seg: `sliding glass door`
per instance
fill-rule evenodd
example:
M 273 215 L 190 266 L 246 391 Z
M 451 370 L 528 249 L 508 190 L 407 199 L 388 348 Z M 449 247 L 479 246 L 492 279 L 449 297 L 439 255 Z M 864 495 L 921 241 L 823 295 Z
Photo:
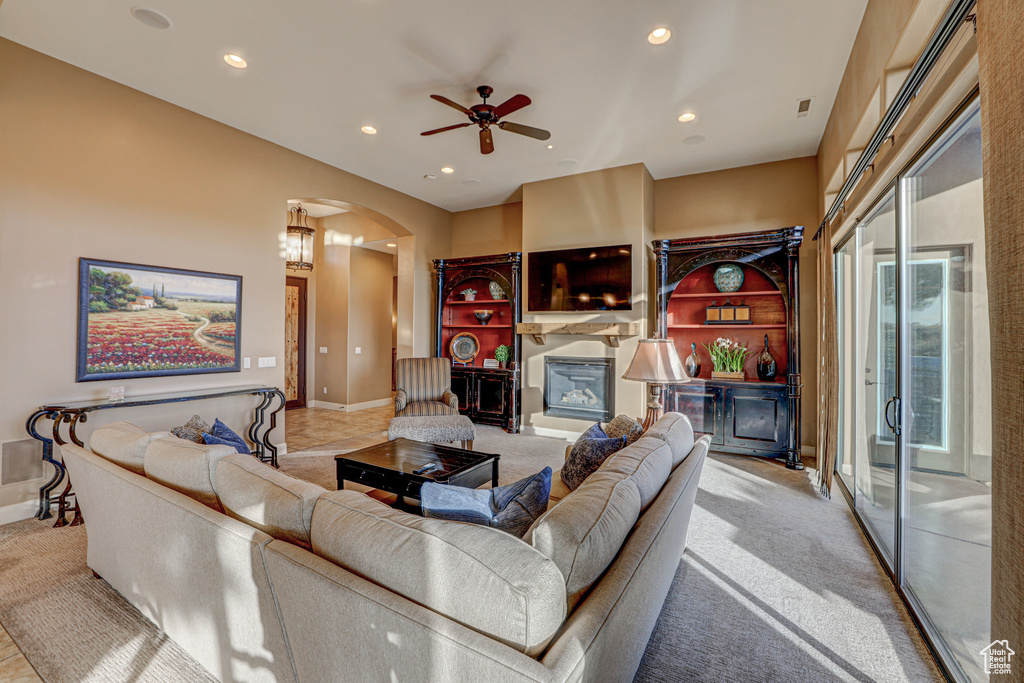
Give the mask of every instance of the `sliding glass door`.
M 857 514 L 904 597 L 952 675 L 960 680 L 987 681 L 981 651 L 989 642 L 991 539 L 991 430 L 989 332 L 982 194 L 980 113 L 976 100 L 965 107 L 883 194 L 834 254 L 839 328 L 840 432 L 837 471 Z

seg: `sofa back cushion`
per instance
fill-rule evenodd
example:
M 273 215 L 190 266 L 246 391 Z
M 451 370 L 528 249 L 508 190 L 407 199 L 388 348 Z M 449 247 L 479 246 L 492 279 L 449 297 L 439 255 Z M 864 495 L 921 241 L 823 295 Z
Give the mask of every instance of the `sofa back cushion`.
M 213 483 L 213 475 L 217 462 L 222 458 L 236 452 L 231 446 L 198 444 L 173 436 L 151 441 L 144 454 L 144 469 L 147 478 L 189 496 L 195 500 L 216 510 L 221 511 Z
M 226 514 L 247 523 L 276 538 L 294 543 L 307 549 L 311 548 L 310 527 L 313 510 L 317 499 L 328 490 L 315 484 L 291 477 L 261 462 L 252 456 L 235 453 L 217 460 L 214 476 L 214 486 L 219 503 Z
M 672 466 L 673 470 L 686 458 L 693 448 L 695 441 L 694 433 L 690 421 L 686 416 L 679 413 L 669 412 L 660 419 L 646 432 L 644 436 L 660 439 L 668 444 L 672 452 Z
M 316 503 L 311 524 L 312 552 L 377 584 L 534 657 L 542 651 L 566 617 L 565 583 L 556 564 L 519 539 L 494 528 L 418 517 L 389 507 L 355 491 L 335 491 L 322 495 Z
M 667 443 L 659 439 L 644 437 L 607 459 L 598 471 L 618 473 L 629 478 L 636 484 L 640 497 L 642 513 L 658 495 L 670 475 L 672 467 L 672 452 Z
M 154 440 L 168 437 L 170 432 L 148 432 L 129 422 L 121 421 L 99 428 L 92 433 L 89 440 L 89 447 L 91 451 L 107 460 L 138 474 L 144 475 L 144 454 L 150 443 Z
M 597 470 L 577 489 L 542 516 L 527 532 L 523 539 L 555 563 L 564 576 L 567 608 L 571 611 L 584 595 L 605 571 L 617 554 L 640 514 L 641 498 L 637 485 L 633 480 L 617 472 Z

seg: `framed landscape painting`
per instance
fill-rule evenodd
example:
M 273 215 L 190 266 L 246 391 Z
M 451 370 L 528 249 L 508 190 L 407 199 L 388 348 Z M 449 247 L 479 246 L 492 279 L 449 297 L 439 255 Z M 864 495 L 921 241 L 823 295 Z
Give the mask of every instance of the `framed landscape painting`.
M 77 382 L 207 373 L 236 372 L 240 370 L 241 276 L 229 275 L 81 258 L 78 319 Z

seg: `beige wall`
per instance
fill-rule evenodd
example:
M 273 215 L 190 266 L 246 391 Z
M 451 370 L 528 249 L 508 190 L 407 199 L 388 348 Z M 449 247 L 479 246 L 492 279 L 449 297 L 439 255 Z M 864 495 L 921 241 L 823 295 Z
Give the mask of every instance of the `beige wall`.
M 347 404 L 357 404 L 391 398 L 392 301 L 394 286 L 394 255 L 354 246 L 351 251 L 351 278 L 349 312 L 349 332 L 348 389 Z M 362 351 L 356 355 L 356 348 Z
M 650 175 L 642 163 L 526 184 L 523 188 L 523 252 L 579 247 L 631 244 L 633 249 L 633 304 L 631 310 L 574 314 L 524 312 L 524 322 L 638 322 L 641 330 L 640 337 L 648 335 L 647 275 L 648 261 L 652 258 L 648 238 L 652 232 L 647 219 L 651 214 L 648 204 L 652 193 Z M 549 335 L 545 346 L 538 345 L 529 337 L 523 337 L 523 425 L 533 429 L 577 432 L 586 427 L 582 421 L 543 416 L 544 355 L 604 357 L 614 358 L 617 377 L 625 371 L 635 351 L 637 338 L 623 340 L 620 348 L 612 348 L 599 338 Z M 615 412 L 638 416 L 644 415 L 644 384 L 616 379 Z M 524 290 L 528 277 L 528 262 L 524 268 Z
M 816 342 L 816 251 L 812 238 L 818 222 L 817 166 L 815 156 L 654 181 L 655 239 L 662 239 L 766 230 L 796 225 L 806 226 L 804 242 L 800 250 L 801 285 L 800 289 L 801 371 L 803 386 L 802 415 L 802 444 L 811 445 L 815 443 L 817 378 L 815 370 Z
M 453 213 L 452 248 L 452 257 L 478 256 L 522 251 L 523 205 L 521 201 Z
M 280 386 L 283 382 L 284 303 L 283 218 L 289 198 L 314 197 L 339 199 L 377 211 L 415 236 L 402 238 L 415 252 L 411 268 L 415 318 L 405 341 L 409 349 L 426 355 L 432 344 L 432 283 L 430 258 L 448 257 L 451 243 L 451 213 L 4 40 L 0 39 L 0 148 L 7 163 L 0 164 L 0 283 L 6 295 L 0 300 L 0 313 L 8 333 L 0 337 L 0 388 L 0 443 L 25 438 L 24 421 L 36 406 L 49 402 L 105 396 L 110 386 L 124 385 L 129 396 L 183 389 L 258 383 Z M 253 368 L 238 373 L 75 384 L 77 268 L 81 256 L 243 275 L 242 354 L 253 358 Z M 195 411 L 240 427 L 249 408 L 240 399 L 221 406 L 196 402 L 177 409 L 110 410 L 93 416 L 81 432 L 117 419 L 128 419 L 150 429 L 167 428 Z M 0 488 L 0 508 L 25 500 L 39 482 Z M 276 356 L 276 368 L 256 369 L 257 356 Z M 279 427 L 273 440 L 283 441 L 283 428 Z
M 315 384 L 313 388 L 307 390 L 308 400 L 344 404 L 348 402 L 349 340 L 351 247 L 343 244 L 327 244 L 326 229 L 317 232 L 317 248 L 314 259 L 314 272 L 316 287 L 316 298 L 314 336 L 317 353 L 307 359 L 314 363 Z M 318 351 L 323 347 L 327 348 L 326 355 Z

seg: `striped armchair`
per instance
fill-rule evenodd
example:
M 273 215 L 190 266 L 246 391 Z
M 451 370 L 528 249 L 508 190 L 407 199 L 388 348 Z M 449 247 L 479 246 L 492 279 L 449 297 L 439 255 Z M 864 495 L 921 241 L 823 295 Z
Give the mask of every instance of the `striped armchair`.
M 445 358 L 409 358 L 397 360 L 395 407 L 395 417 L 458 415 L 458 398 L 451 390 L 451 361 Z

